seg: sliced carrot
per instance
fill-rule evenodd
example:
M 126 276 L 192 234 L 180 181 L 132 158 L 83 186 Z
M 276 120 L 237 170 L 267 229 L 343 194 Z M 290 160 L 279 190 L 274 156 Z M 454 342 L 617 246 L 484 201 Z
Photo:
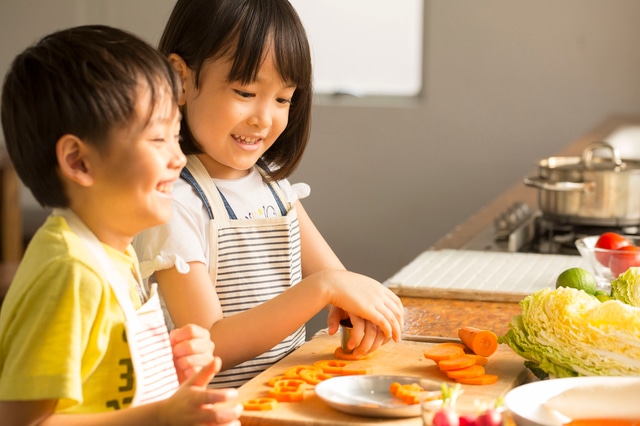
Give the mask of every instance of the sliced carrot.
M 412 383 L 408 384 L 400 385 L 394 390 L 396 391 L 392 393 L 402 400 L 407 404 L 418 404 L 420 401 L 420 393 L 425 390 L 418 384 L 416 383 Z
M 451 359 L 446 359 L 438 362 L 438 366 L 440 370 L 445 371 L 456 370 L 472 366 L 477 364 L 475 356 L 470 354 L 465 354 L 459 357 Z
M 311 365 L 297 365 L 287 369 L 283 374 L 284 377 L 289 378 L 300 378 L 300 372 L 303 370 L 314 370 L 321 371 L 321 368 L 317 366 Z
M 468 349 L 466 345 L 464 343 L 450 342 L 444 342 L 439 344 L 444 345 L 446 345 L 457 346 L 464 350 L 466 350 Z
M 305 381 L 298 379 L 284 379 L 276 382 L 273 388 L 268 391 L 268 396 L 275 399 L 279 402 L 295 402 L 303 400 L 304 392 L 308 385 Z
M 396 394 L 398 389 L 402 386 L 399 382 L 392 382 L 389 388 L 389 392 L 394 395 Z
M 484 356 L 476 354 L 465 354 L 465 356 L 474 357 L 477 365 L 481 365 L 483 366 L 487 364 L 488 362 L 488 358 Z
M 481 376 L 485 374 L 485 370 L 483 366 L 476 365 L 472 365 L 472 366 L 456 370 L 451 370 L 446 372 L 448 377 L 452 379 L 464 379 Z
M 472 327 L 463 327 L 459 330 L 458 334 L 462 342 L 471 350 L 476 354 L 487 357 L 493 354 L 498 349 L 498 340 L 496 334 L 490 331 Z
M 640 420 L 614 419 L 607 419 L 603 418 L 601 419 L 579 419 L 573 420 L 565 424 L 565 426 L 640 426 Z
M 438 362 L 443 360 L 452 359 L 460 357 L 464 354 L 464 350 L 460 347 L 448 344 L 437 344 L 432 346 L 424 351 L 423 354 L 425 358 Z
M 348 364 L 342 368 L 341 375 L 364 375 L 372 373 L 372 367 L 368 364 L 363 363 L 359 362 L 354 362 Z
M 269 398 L 266 397 L 262 398 L 257 398 L 245 401 L 242 402 L 243 408 L 249 411 L 260 411 L 273 410 L 277 408 L 278 401 L 274 398 Z
M 459 378 L 455 379 L 455 381 L 462 384 L 475 385 L 486 385 L 493 384 L 497 382 L 499 378 L 497 375 L 489 374 L 486 374 L 475 377 Z
M 338 346 L 335 350 L 334 353 L 334 357 L 341 360 L 360 360 L 369 358 L 370 354 L 360 355 L 356 355 L 352 353 L 348 354 L 343 351 L 342 347 Z
M 268 386 L 273 387 L 277 381 L 285 379 L 287 379 L 286 377 L 282 375 L 278 375 L 271 378 L 267 383 Z
M 300 371 L 300 378 L 311 385 L 315 385 L 325 380 L 337 376 L 334 374 L 329 374 L 324 372 L 320 369 L 316 370 L 307 369 Z
M 330 374 L 342 374 L 342 370 L 349 362 L 342 360 L 337 360 L 331 359 L 333 360 L 325 360 L 315 361 L 314 365 L 321 368 L 323 372 Z

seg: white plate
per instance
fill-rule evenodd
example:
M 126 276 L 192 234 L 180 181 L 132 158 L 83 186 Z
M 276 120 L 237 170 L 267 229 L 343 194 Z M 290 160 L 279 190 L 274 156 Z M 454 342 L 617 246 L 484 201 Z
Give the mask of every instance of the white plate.
M 405 417 L 415 417 L 420 415 L 420 404 L 407 404 L 389 392 L 390 385 L 395 382 L 402 384 L 421 383 L 421 377 L 376 375 L 353 375 L 336 377 L 323 381 L 316 385 L 315 390 L 316 395 L 334 409 L 350 414 L 371 417 L 400 418 Z M 438 391 L 439 386 L 432 389 L 424 389 Z
M 505 398 L 505 405 L 511 412 L 514 419 L 519 426 L 559 426 L 566 422 L 566 418 L 558 415 L 552 410 L 545 406 L 546 402 L 562 393 L 572 390 L 587 387 L 596 391 L 600 388 L 605 389 L 627 388 L 629 386 L 640 389 L 640 377 L 614 377 L 594 376 L 592 377 L 583 377 L 551 379 L 531 383 L 519 386 L 508 392 Z M 594 405 L 593 398 L 581 400 L 575 400 L 575 405 L 584 407 L 584 418 L 593 418 L 609 416 L 613 415 L 612 405 L 623 404 L 635 411 L 632 415 L 636 418 L 640 418 L 640 408 L 637 403 L 637 391 L 625 396 L 615 395 L 604 391 L 597 393 L 597 401 Z

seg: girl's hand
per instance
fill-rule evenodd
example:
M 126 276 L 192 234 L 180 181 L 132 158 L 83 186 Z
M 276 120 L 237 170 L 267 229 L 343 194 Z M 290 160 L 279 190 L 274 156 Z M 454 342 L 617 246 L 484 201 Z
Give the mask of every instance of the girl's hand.
M 207 389 L 208 384 L 221 367 L 221 359 L 215 356 L 213 361 L 201 369 L 184 383 L 180 387 L 173 396 L 162 402 L 158 415 L 162 425 L 219 425 L 240 426 L 239 419 L 243 409 L 241 404 L 237 400 L 238 394 L 237 390 L 232 388 L 224 389 Z
M 173 353 L 174 363 L 178 376 L 179 383 L 183 383 L 204 367 L 210 364 L 213 360 L 214 345 L 211 339 L 209 331 L 199 326 L 190 324 L 180 328 L 172 330 L 170 334 L 170 340 Z
M 318 273 L 323 274 L 321 280 L 329 286 L 330 296 L 330 303 L 346 312 L 353 321 L 355 317 L 369 322 L 378 327 L 384 338 L 399 341 L 403 327 L 403 313 L 404 309 L 398 296 L 380 283 L 366 276 L 343 270 L 329 270 Z M 357 331 L 364 337 L 365 333 L 370 336 L 373 332 L 371 328 L 367 329 L 361 322 Z M 333 323 L 336 317 L 332 317 L 329 324 L 330 330 L 337 330 L 337 324 Z M 375 345 L 375 340 L 370 337 L 366 340 L 371 348 Z M 358 319 L 353 324 L 355 329 Z
M 351 333 L 351 337 L 347 345 L 349 349 L 352 349 L 354 354 L 358 356 L 362 356 L 375 351 L 381 346 L 387 343 L 390 339 L 385 336 L 381 329 L 371 322 L 356 316 L 350 316 L 340 308 L 332 306 L 328 316 L 329 330 L 329 334 L 333 335 L 338 329 L 339 320 L 349 317 L 353 326 Z

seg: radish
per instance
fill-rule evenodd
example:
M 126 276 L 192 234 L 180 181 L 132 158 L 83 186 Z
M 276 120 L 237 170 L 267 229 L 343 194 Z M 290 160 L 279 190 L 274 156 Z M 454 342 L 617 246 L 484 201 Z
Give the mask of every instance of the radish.
M 502 420 L 502 414 L 497 410 L 493 409 L 489 409 L 477 417 L 476 426 L 500 426 L 503 424 Z
M 432 419 L 432 426 L 459 426 L 459 419 L 455 409 L 450 407 L 446 407 L 436 412 Z

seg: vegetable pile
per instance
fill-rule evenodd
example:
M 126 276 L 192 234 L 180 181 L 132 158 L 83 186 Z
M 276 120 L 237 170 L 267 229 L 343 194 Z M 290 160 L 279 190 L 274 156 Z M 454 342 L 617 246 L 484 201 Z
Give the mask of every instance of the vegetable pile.
M 487 374 L 484 367 L 488 362 L 488 357 L 496 351 L 498 346 L 498 338 L 493 332 L 472 327 L 462 327 L 458 333 L 462 343 L 443 343 L 432 346 L 424 351 L 424 357 L 436 362 L 440 370 L 444 371 L 450 379 L 462 384 L 477 385 L 486 385 L 496 383 L 499 379 L 497 375 Z M 471 355 L 465 352 L 470 349 Z
M 602 301 L 584 291 L 567 287 L 540 290 L 528 296 L 520 302 L 522 313 L 512 318 L 508 332 L 497 340 L 507 345 L 526 359 L 525 364 L 539 378 L 602 375 L 619 376 L 640 375 L 640 268 L 632 267 L 611 283 L 612 292 L 609 300 Z

